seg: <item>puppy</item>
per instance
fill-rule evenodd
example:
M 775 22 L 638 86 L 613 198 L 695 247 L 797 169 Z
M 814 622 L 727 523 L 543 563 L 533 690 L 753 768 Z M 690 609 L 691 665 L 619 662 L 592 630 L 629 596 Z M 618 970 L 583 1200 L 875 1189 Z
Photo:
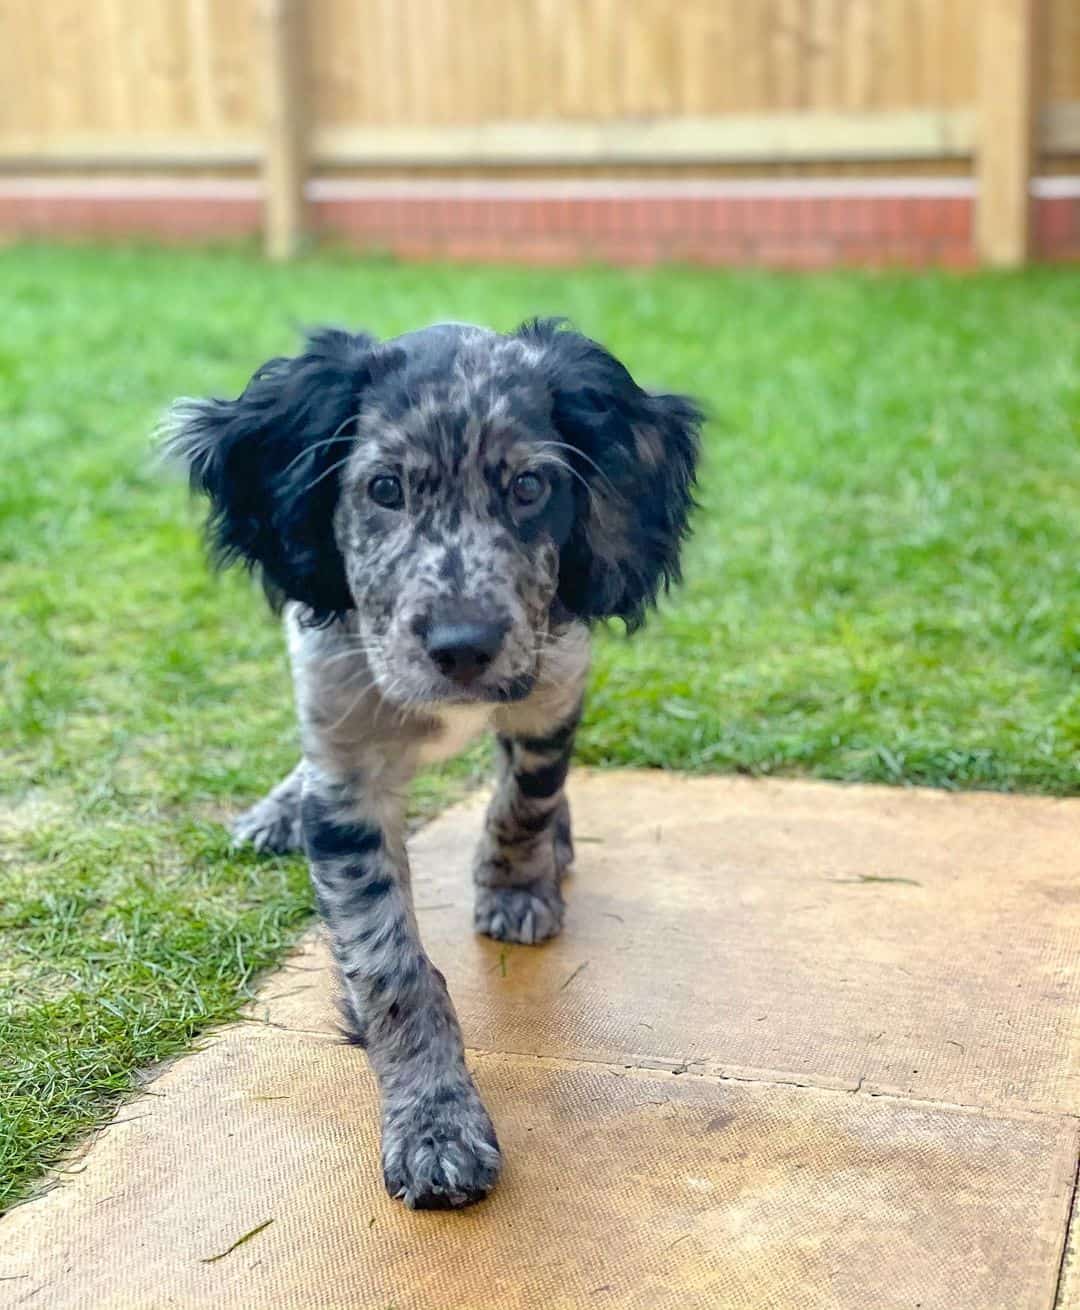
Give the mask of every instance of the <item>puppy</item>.
M 318 906 L 341 974 L 348 1023 L 377 1075 L 382 1107 L 382 1167 L 388 1192 L 414 1209 L 462 1206 L 488 1194 L 501 1167 L 495 1131 L 465 1064 L 461 1032 L 442 976 L 424 952 L 414 916 L 404 838 L 404 796 L 417 765 L 449 756 L 485 727 L 496 731 L 499 776 L 475 864 L 475 929 L 499 940 L 534 944 L 559 933 L 564 909 L 560 885 L 573 854 L 565 782 L 588 669 L 590 624 L 616 616 L 634 630 L 659 591 L 677 579 L 693 486 L 702 413 L 687 397 L 644 391 L 609 352 L 555 320 L 529 322 L 508 335 L 456 323 L 431 327 L 385 342 L 331 328 L 312 333 L 301 355 L 266 362 L 237 400 L 179 401 L 173 408 L 169 444 L 210 504 L 208 535 L 219 564 L 238 561 L 259 572 L 271 603 L 284 610 L 302 741 L 302 761 L 267 797 L 237 821 L 234 836 L 267 851 L 306 850 Z

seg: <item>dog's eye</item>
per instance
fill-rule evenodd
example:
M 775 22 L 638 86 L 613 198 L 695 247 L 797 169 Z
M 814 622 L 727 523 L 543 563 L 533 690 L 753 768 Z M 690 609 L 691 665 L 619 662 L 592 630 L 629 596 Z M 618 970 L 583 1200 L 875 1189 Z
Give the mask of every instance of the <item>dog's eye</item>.
M 378 475 L 372 479 L 368 485 L 368 494 L 373 501 L 381 507 L 393 510 L 402 509 L 404 502 L 404 495 L 401 482 L 398 477 L 390 475 Z
M 511 485 L 511 491 L 516 504 L 525 507 L 535 504 L 544 495 L 545 485 L 543 480 L 536 472 L 523 472 L 515 477 Z

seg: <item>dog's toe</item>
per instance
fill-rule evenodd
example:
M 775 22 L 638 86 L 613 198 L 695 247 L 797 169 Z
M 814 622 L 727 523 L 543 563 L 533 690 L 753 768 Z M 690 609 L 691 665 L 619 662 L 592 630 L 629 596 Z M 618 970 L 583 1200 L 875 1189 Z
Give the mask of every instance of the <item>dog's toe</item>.
M 385 1118 L 382 1155 L 385 1186 L 392 1197 L 401 1200 L 410 1210 L 459 1208 L 482 1199 L 492 1190 L 501 1166 L 501 1157 L 491 1121 L 471 1086 L 462 1103 L 448 1110 L 421 1101 Z
M 562 927 L 564 904 L 557 884 L 542 879 L 522 887 L 478 887 L 474 914 L 474 924 L 477 931 L 498 940 L 527 944 L 535 944 L 557 935 Z
M 295 806 L 286 806 L 271 798 L 266 798 L 238 816 L 231 826 L 232 846 L 237 847 L 250 844 L 259 853 L 284 854 L 298 851 L 303 847 L 299 814 Z

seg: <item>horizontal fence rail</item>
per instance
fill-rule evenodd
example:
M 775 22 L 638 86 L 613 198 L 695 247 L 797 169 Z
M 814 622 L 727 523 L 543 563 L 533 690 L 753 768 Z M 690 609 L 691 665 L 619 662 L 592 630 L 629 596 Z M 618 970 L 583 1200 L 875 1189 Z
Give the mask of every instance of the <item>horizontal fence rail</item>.
M 974 110 L 912 110 L 846 114 L 823 111 L 793 114 L 589 122 L 496 122 L 459 126 L 379 127 L 314 127 L 310 137 L 310 157 L 314 166 L 365 169 L 393 166 L 595 165 L 696 163 L 700 164 L 968 159 L 976 155 L 979 122 Z M 54 169 L 246 169 L 260 166 L 265 142 L 257 135 L 209 141 L 198 137 L 107 137 L 73 134 L 48 138 L 0 137 L 0 169 L 30 171 Z M 1035 141 L 1046 154 L 1080 154 L 1080 101 L 1042 108 Z

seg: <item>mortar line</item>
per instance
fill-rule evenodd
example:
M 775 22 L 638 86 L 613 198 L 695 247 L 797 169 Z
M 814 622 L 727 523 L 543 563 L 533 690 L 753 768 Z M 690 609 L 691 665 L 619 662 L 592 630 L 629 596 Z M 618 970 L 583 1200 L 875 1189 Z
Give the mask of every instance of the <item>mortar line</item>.
M 816 1081 L 812 1075 L 777 1075 L 773 1077 L 727 1073 L 672 1060 L 668 1066 L 659 1062 L 653 1064 L 565 1055 L 547 1055 L 505 1049 L 466 1046 L 467 1054 L 483 1057 L 507 1057 L 559 1065 L 578 1065 L 609 1070 L 683 1077 L 690 1076 L 715 1082 L 733 1082 L 774 1087 L 793 1086 L 841 1095 L 893 1101 L 912 1106 L 971 1112 L 989 1117 L 1042 1120 L 1049 1119 L 1068 1123 L 1080 1131 L 1080 1110 L 1042 1109 L 1024 1106 L 1003 1106 L 986 1103 L 954 1101 L 886 1091 L 872 1091 L 864 1088 L 865 1077 L 860 1077 L 855 1086 L 845 1087 Z
M 1074 1170 L 1067 1211 L 1064 1235 L 1060 1256 L 1057 1265 L 1053 1299 L 1051 1303 L 1053 1310 L 1066 1310 L 1063 1301 L 1066 1266 L 1070 1256 L 1070 1250 L 1075 1227 L 1080 1224 L 1080 1213 L 1077 1209 L 1078 1193 L 1080 1186 L 1080 1158 Z

